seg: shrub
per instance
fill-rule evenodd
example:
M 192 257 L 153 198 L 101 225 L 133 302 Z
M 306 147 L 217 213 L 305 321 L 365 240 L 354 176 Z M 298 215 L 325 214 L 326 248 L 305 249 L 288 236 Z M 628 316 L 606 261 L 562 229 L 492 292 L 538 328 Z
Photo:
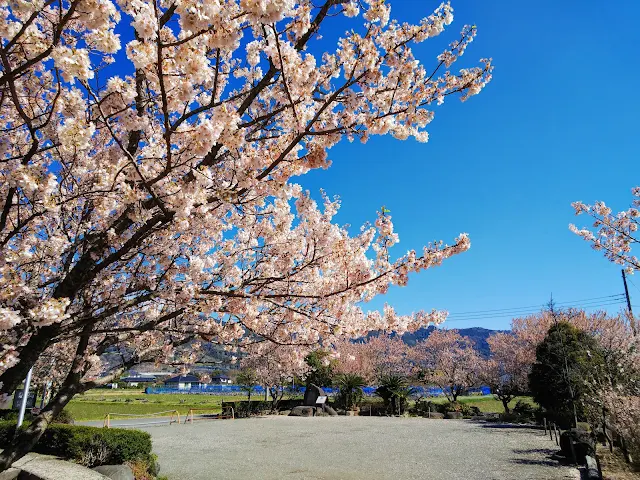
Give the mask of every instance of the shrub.
M 513 413 L 521 417 L 528 419 L 533 419 L 536 414 L 536 408 L 529 403 L 519 400 L 516 404 L 513 409 Z
M 63 410 L 57 414 L 53 419 L 53 423 L 62 424 L 73 424 L 74 422 L 74 418 L 71 412 L 67 410 Z
M 225 409 L 225 405 L 232 405 L 234 409 L 234 413 L 237 418 L 241 418 L 248 417 L 252 415 L 258 415 L 271 410 L 271 401 L 255 400 L 249 401 L 227 402 L 223 406 L 223 412 Z
M 499 420 L 503 422 L 510 423 L 521 423 L 522 421 L 522 417 L 516 413 L 512 412 L 506 413 L 507 412 L 503 412 L 499 414 Z
M 422 416 L 426 416 L 429 414 L 429 410 L 432 412 L 437 412 L 438 410 L 436 406 L 430 401 L 423 399 L 419 399 L 414 403 L 413 407 L 408 411 L 412 414 Z
M 472 407 L 467 404 L 456 401 L 456 402 L 448 401 L 442 404 L 436 405 L 439 412 L 444 414 L 452 412 L 456 412 L 460 413 L 464 416 L 470 416 L 476 413 L 470 408 Z
M 94 427 L 59 424 L 51 424 L 44 433 L 33 449 L 34 452 L 58 456 L 67 459 L 73 460 L 89 467 L 105 464 L 122 464 L 128 461 L 151 461 L 151 438 L 149 434 L 141 431 L 120 429 L 107 429 Z M 7 447 L 12 441 L 16 428 L 16 422 L 0 422 L 0 448 Z
M 18 418 L 18 411 L 10 409 L 0 409 L 0 421 L 11 421 L 16 422 Z M 29 421 L 33 420 L 33 416 L 30 412 L 26 410 L 24 420 Z
M 387 415 L 387 407 L 383 403 L 375 402 L 369 402 L 365 403 L 363 402 L 360 406 L 360 410 L 359 415 L 364 416 L 383 416 Z
M 159 467 L 157 461 L 157 457 L 155 454 L 151 454 L 147 460 L 128 461 L 126 464 L 130 467 L 134 476 L 135 480 L 161 480 L 162 478 L 166 479 L 166 477 L 157 477 L 159 471 Z
M 74 424 L 74 419 L 72 415 L 69 411 L 63 410 L 53 419 L 53 423 L 70 424 Z M 19 412 L 15 410 L 9 409 L 0 409 L 0 421 L 8 421 L 17 422 Z M 33 421 L 35 417 L 30 411 L 25 411 L 24 421 L 29 422 Z

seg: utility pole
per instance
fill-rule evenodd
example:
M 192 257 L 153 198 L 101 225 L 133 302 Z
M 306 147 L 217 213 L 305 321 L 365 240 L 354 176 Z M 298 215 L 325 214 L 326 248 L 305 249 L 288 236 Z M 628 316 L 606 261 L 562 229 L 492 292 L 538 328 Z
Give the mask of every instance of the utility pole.
M 626 299 L 629 315 L 629 319 L 633 334 L 635 335 L 637 334 L 636 330 L 635 319 L 633 315 L 632 308 L 630 300 L 626 278 L 626 274 L 624 269 L 621 270 L 622 275 L 625 293 Z
M 628 290 L 626 278 L 626 274 L 624 269 L 622 269 L 622 275 L 625 293 L 627 304 L 628 310 L 631 315 L 632 315 L 632 308 L 630 300 L 630 298 Z

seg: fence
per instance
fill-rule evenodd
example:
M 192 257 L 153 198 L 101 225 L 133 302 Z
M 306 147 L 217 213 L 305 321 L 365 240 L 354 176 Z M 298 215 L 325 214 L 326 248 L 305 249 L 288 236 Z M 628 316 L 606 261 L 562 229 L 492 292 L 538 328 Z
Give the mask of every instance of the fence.
M 225 415 L 225 411 L 221 414 L 214 414 L 210 413 L 210 409 L 190 409 L 185 418 L 184 424 L 188 423 L 186 422 L 192 423 L 196 420 L 207 420 L 230 419 L 235 419 L 235 412 L 233 407 L 228 407 L 228 411 Z M 205 412 L 203 413 L 195 413 L 197 412 Z
M 156 425 L 162 425 L 167 423 L 167 416 L 169 425 L 175 423 L 180 424 L 180 413 L 176 410 L 170 410 L 166 411 L 143 414 L 108 413 L 105 415 L 103 423 L 103 428 L 111 428 L 111 421 L 113 417 L 128 418 L 151 419 L 149 418 L 159 417 L 163 418 L 162 420 L 131 423 L 120 425 L 118 425 L 118 428 L 123 428 Z

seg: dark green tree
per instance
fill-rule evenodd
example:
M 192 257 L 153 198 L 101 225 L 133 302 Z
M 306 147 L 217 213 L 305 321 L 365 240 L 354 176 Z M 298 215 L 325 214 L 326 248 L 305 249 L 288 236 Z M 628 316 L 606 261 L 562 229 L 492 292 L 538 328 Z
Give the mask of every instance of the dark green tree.
M 564 428 L 575 426 L 576 422 L 585 420 L 583 401 L 588 391 L 588 385 L 592 384 L 602 368 L 603 357 L 596 339 L 566 322 L 559 322 L 550 328 L 545 338 L 536 348 L 536 360 L 529 375 L 530 389 L 535 401 L 546 410 L 551 419 Z
M 259 383 L 259 379 L 256 371 L 250 368 L 245 368 L 238 374 L 236 378 L 236 382 L 240 387 L 241 390 L 247 393 L 248 401 L 252 400 L 251 399 L 251 394 L 256 387 Z
M 333 385 L 335 362 L 329 358 L 330 353 L 324 350 L 319 349 L 310 353 L 305 357 L 305 361 L 309 367 L 309 371 L 305 378 L 305 384 L 308 385 L 313 384 L 322 387 L 330 387 Z

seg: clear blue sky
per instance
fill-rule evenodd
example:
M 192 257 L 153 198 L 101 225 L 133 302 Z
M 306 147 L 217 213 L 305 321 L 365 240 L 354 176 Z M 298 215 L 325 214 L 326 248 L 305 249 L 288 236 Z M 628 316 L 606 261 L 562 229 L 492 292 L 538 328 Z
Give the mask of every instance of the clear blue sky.
M 603 200 L 616 209 L 626 208 L 631 200 L 630 188 L 640 183 L 638 118 L 640 101 L 636 85 L 640 76 L 637 28 L 640 17 L 640 2 L 562 1 L 454 0 L 455 20 L 447 33 L 416 48 L 417 57 L 433 66 L 435 57 L 454 38 L 465 23 L 478 25 L 478 35 L 459 64 L 471 67 L 480 57 L 493 57 L 495 68 L 493 81 L 481 94 L 464 103 L 451 99 L 436 110 L 428 144 L 377 137 L 366 144 L 344 142 L 329 152 L 334 165 L 327 171 L 312 172 L 298 180 L 316 195 L 320 187 L 342 198 L 343 206 L 336 221 L 359 227 L 383 205 L 390 209 L 401 241 L 396 250 L 398 255 L 438 238 L 450 242 L 462 231 L 471 234 L 472 250 L 447 261 L 443 266 L 411 277 L 408 287 L 393 289 L 388 295 L 369 304 L 376 309 L 386 300 L 401 313 L 440 307 L 453 313 L 543 305 L 552 293 L 559 303 L 623 293 L 620 270 L 567 230 L 570 222 L 587 225 L 587 217 L 574 217 L 570 202 Z M 440 2 L 396 0 L 392 2 L 392 18 L 416 21 L 431 12 Z M 508 328 L 511 317 L 499 314 L 454 321 L 452 316 L 449 327 Z M 640 290 L 629 284 L 630 294 L 640 307 Z M 631 279 L 640 288 L 640 276 Z M 607 308 L 617 312 L 618 304 Z

